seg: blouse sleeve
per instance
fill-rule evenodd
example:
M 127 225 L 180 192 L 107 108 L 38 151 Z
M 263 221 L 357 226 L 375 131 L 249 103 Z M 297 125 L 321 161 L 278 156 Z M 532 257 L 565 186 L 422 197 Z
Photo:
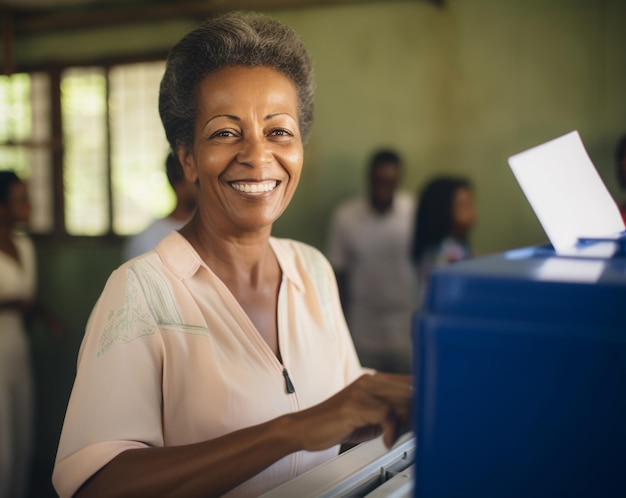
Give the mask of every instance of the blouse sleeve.
M 86 480 L 116 456 L 129 449 L 163 445 L 161 413 L 162 395 L 162 367 L 163 349 L 157 323 L 143 293 L 140 282 L 132 268 L 123 266 L 111 275 L 90 316 L 79 353 L 76 377 L 65 418 L 53 473 L 53 483 L 61 498 L 72 496 Z

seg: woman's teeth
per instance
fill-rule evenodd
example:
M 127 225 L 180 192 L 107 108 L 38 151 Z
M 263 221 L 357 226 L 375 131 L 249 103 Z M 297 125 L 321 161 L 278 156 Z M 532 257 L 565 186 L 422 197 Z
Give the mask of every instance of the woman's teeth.
M 268 192 L 276 188 L 278 181 L 269 181 L 271 182 L 253 183 L 236 183 L 234 182 L 230 184 L 234 189 L 241 192 L 250 193 L 261 193 Z

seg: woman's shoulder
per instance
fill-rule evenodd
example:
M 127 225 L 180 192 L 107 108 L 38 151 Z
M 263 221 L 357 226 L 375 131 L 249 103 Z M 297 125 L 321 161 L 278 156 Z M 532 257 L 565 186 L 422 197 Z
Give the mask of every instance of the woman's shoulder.
M 319 260 L 321 262 L 325 262 L 326 258 L 320 250 L 309 244 L 295 239 L 271 237 L 270 242 L 275 252 L 279 252 L 283 256 L 298 259 L 303 259 L 311 261 Z
M 271 238 L 270 242 L 285 276 L 298 287 L 303 290 L 308 289 L 313 294 L 318 295 L 323 303 L 332 303 L 336 293 L 336 287 L 333 269 L 325 256 L 320 250 L 309 244 L 290 239 Z
M 12 237 L 15 243 L 17 244 L 26 245 L 32 247 L 33 247 L 34 244 L 32 239 L 30 235 L 24 232 L 18 231 L 17 231 L 13 233 Z
M 325 280 L 330 272 L 332 274 L 332 268 L 328 260 L 321 250 L 309 244 L 297 240 L 271 237 L 270 242 L 275 253 L 284 272 L 289 276 L 293 277 L 297 280 L 303 278 L 309 277 L 315 280 Z
M 146 289 L 145 282 L 157 282 L 162 286 L 167 286 L 166 281 L 167 272 L 164 272 L 163 264 L 157 253 L 153 250 L 130 259 L 113 268 L 106 280 L 102 292 L 102 296 L 114 296 L 114 300 L 122 299 L 125 294 L 129 292 L 137 292 L 136 284 L 141 284 L 139 288 Z
M 29 256 L 34 255 L 35 249 L 34 243 L 32 239 L 28 234 L 21 232 L 17 232 L 13 234 L 13 241 L 16 246 L 22 255 L 27 254 Z

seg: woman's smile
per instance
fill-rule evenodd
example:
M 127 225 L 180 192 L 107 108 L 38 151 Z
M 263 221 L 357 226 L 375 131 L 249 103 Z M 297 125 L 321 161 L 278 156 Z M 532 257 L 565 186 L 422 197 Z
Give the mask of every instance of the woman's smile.
M 255 197 L 271 192 L 280 184 L 280 181 L 274 180 L 270 180 L 268 181 L 257 181 L 253 182 L 243 181 L 238 181 L 228 182 L 231 187 L 238 192 L 247 194 L 251 194 Z

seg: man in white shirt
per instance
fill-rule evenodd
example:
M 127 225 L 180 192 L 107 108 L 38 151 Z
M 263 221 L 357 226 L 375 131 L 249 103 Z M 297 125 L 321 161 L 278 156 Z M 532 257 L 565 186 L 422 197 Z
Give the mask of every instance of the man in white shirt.
M 373 155 L 368 170 L 368 191 L 366 195 L 346 201 L 337 207 L 332 216 L 328 240 L 327 255 L 336 272 L 346 316 L 362 365 L 380 370 L 406 373 L 410 372 L 411 341 L 410 334 L 411 317 L 417 305 L 415 275 L 409 255 L 416 205 L 414 195 L 397 191 L 402 167 L 399 155 L 391 150 L 380 150 Z

